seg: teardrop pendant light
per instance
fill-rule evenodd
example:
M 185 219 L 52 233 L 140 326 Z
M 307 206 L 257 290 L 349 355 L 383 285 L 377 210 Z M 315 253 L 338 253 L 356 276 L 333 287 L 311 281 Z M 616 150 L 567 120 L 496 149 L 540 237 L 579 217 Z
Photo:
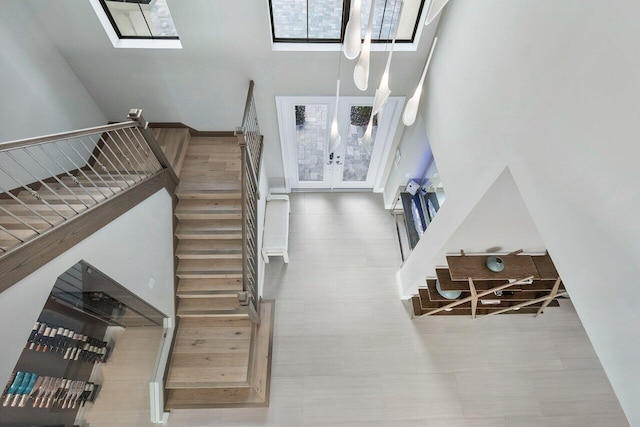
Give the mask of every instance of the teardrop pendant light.
M 375 0 L 371 0 L 370 15 L 369 13 L 368 25 L 366 30 L 365 37 L 359 59 L 354 69 L 354 83 L 359 90 L 364 91 L 368 88 L 369 73 L 371 42 L 375 4 Z
M 354 0 L 350 11 L 349 20 L 345 29 L 344 50 L 344 54 L 346 58 L 351 60 L 356 58 L 360 54 L 361 46 L 361 0 Z
M 440 13 L 450 0 L 432 0 L 428 11 L 426 20 L 425 21 L 425 25 L 429 25 Z
M 385 69 L 381 79 L 380 84 L 375 94 L 372 115 L 374 115 L 380 112 L 384 106 L 390 95 L 391 91 L 389 87 L 389 80 L 390 66 L 398 30 L 398 25 L 395 30 L 390 51 L 389 52 Z M 392 16 L 390 30 L 393 25 L 397 0 L 394 4 L 394 10 Z M 403 1 L 401 0 L 400 3 L 400 9 L 398 15 L 398 23 L 402 9 Z
M 438 38 L 436 36 L 432 44 L 431 49 L 420 80 L 414 94 L 406 104 L 402 119 L 405 126 L 410 126 L 414 124 L 416 117 L 422 92 L 424 82 L 430 63 Z
M 334 118 L 331 127 L 330 134 L 330 138 L 329 153 L 333 153 L 341 144 L 341 137 L 338 130 L 338 105 L 340 85 L 340 79 L 337 80 L 336 100 Z
M 329 142 L 329 154 L 334 152 L 341 144 L 341 137 L 338 130 L 338 106 L 339 102 L 340 82 L 341 66 L 342 52 L 340 52 L 339 57 L 339 62 L 337 83 L 335 108 L 333 121 L 330 129 Z M 342 51 L 342 44 L 341 49 Z
M 370 118 L 364 134 L 361 139 L 360 137 L 358 140 L 359 144 L 365 146 L 370 147 L 372 142 L 372 132 L 374 115 L 373 112 L 370 116 Z

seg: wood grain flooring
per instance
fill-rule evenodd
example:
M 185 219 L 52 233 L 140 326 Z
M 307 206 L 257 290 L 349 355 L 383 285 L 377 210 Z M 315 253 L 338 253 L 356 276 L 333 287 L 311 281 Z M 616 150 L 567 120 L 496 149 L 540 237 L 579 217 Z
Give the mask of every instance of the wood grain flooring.
M 83 414 L 86 425 L 93 427 L 132 426 L 140 427 L 153 426 L 150 421 L 149 388 L 148 384 L 152 376 L 163 331 L 162 327 L 130 327 L 126 329 L 120 328 L 114 328 L 114 337 L 116 344 L 108 363 L 99 366 L 94 373 L 93 381 L 103 385 L 99 395 L 94 404 L 88 404 Z
M 240 426 L 334 426 L 377 427 L 417 426 L 436 427 L 540 427 L 629 426 L 570 300 L 562 299 L 559 306 L 537 318 L 526 315 L 493 317 L 479 320 L 448 316 L 411 319 L 409 302 L 400 300 L 395 275 L 401 263 L 392 215 L 382 209 L 382 198 L 378 195 L 359 193 L 329 194 L 295 193 L 290 195 L 292 213 L 290 219 L 289 265 L 275 259 L 266 268 L 264 297 L 276 299 L 270 404 L 267 408 L 189 410 L 173 410 L 169 421 L 169 427 Z

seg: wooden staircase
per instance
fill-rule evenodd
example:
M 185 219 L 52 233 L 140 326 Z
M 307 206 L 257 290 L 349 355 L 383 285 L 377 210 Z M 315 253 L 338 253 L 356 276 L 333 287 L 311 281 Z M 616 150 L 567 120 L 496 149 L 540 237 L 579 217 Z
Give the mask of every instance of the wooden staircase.
M 177 329 L 165 384 L 166 409 L 267 406 L 273 313 L 273 302 L 263 302 L 260 309 L 261 325 L 255 325 L 239 304 L 238 294 L 243 291 L 242 211 L 241 170 L 241 151 L 236 137 L 186 137 L 180 129 L 155 129 L 156 136 L 168 158 L 174 158 L 180 164 L 176 171 L 181 179 L 176 194 L 178 202 L 174 213 L 177 221 L 175 229 L 178 286 L 176 314 L 178 318 Z

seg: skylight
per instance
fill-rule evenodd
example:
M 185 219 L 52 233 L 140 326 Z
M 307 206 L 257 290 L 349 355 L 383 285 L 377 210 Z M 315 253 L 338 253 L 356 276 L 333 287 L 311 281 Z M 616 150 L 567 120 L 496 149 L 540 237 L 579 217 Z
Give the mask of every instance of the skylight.
M 166 0 L 99 0 L 115 31 L 120 39 L 178 39 L 178 34 L 174 25 Z
M 350 0 L 270 0 L 273 42 L 298 43 L 338 43 L 342 42 L 350 8 Z M 385 43 L 392 40 L 395 29 L 398 28 L 397 43 L 413 43 L 425 0 L 405 0 L 399 20 L 400 0 L 375 0 L 375 4 L 372 37 L 372 42 Z M 364 38 L 366 27 L 368 22 L 371 0 L 362 0 L 362 37 Z

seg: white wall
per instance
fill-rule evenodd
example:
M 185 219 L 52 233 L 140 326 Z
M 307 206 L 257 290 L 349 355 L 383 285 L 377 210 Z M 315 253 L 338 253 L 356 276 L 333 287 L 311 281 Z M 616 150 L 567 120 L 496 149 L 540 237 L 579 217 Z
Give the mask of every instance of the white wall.
M 5 384 L 19 357 L 25 342 L 47 299 L 57 277 L 81 259 L 86 261 L 168 316 L 174 317 L 173 231 L 172 226 L 172 199 L 165 190 L 161 190 L 140 204 L 0 294 L 0 311 L 5 326 L 2 336 L 3 344 L 0 348 L 0 384 Z M 148 285 L 151 277 L 155 279 L 153 290 Z
M 230 131 L 241 123 L 249 80 L 255 80 L 255 94 L 261 130 L 265 138 L 265 168 L 272 187 L 284 187 L 282 160 L 276 113 L 275 96 L 313 96 L 334 94 L 340 56 L 338 52 L 273 52 L 271 46 L 270 25 L 267 1 L 247 2 L 232 0 L 184 0 L 168 2 L 183 48 L 175 50 L 131 49 L 114 49 L 108 39 L 89 3 L 76 0 L 58 0 L 54 2 L 27 0 L 35 14 L 95 100 L 110 120 L 120 120 L 131 107 L 142 107 L 148 120 L 155 121 L 183 122 L 199 130 Z M 390 86 L 393 96 L 405 96 L 413 93 L 430 46 L 435 25 L 425 29 L 417 52 L 395 52 L 391 68 Z M 373 96 L 386 62 L 386 53 L 372 52 L 371 79 L 367 93 L 358 91 L 352 80 L 354 62 L 342 57 L 341 74 L 341 96 Z
M 440 23 L 440 41 L 432 63 L 423 111 L 427 132 L 448 198 L 434 224 L 433 235 L 452 233 L 503 169 L 508 166 L 540 236 L 551 255 L 571 295 L 579 315 L 631 424 L 640 426 L 640 328 L 640 286 L 636 283 L 640 274 L 640 220 L 640 186 L 637 182 L 637 164 L 640 157 L 639 131 L 640 49 L 639 2 L 631 0 L 604 2 L 594 0 L 538 1 L 519 0 L 451 1 Z M 450 218 L 437 223 L 448 212 Z
M 412 179 L 419 182 L 423 176 L 432 160 L 432 153 L 428 142 L 423 118 L 418 117 L 414 125 L 410 127 L 405 127 L 399 145 L 391 150 L 390 154 L 391 160 L 391 169 L 385 185 L 383 194 L 385 206 L 390 209 L 399 186 L 405 186 Z M 401 154 L 401 158 L 397 167 L 392 163 L 397 149 L 399 149 Z
M 105 116 L 88 93 L 67 62 L 59 52 L 49 36 L 43 31 L 38 21 L 34 19 L 29 6 L 23 0 L 3 0 L 0 15 L 0 102 L 0 142 L 37 136 L 105 124 L 107 120 Z
M 32 15 L 30 9 L 23 0 L 3 1 L 0 17 L 0 110 L 0 142 L 50 134 L 105 124 L 107 120 L 66 61 Z M 0 157 L 0 167 L 15 178 L 17 182 L 0 171 L 0 192 L 52 176 L 24 153 L 14 153 L 15 159 L 3 153 Z M 36 158 L 53 174 L 62 173 L 63 168 L 74 169 L 73 160 L 82 166 L 90 154 L 77 145 L 80 156 L 67 148 L 71 161 L 51 147 L 44 147 L 47 154 L 55 156 L 57 163 L 53 161 L 38 148 L 30 148 L 31 155 Z M 95 145 L 87 141 L 85 143 L 90 151 Z M 33 173 L 27 173 L 17 162 L 28 168 Z

